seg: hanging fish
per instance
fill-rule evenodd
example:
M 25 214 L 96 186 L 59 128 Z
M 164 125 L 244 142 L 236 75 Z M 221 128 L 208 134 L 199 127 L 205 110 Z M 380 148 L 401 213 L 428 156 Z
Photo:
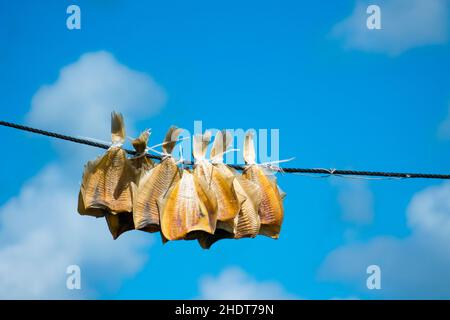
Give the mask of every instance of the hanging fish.
M 146 156 L 147 154 L 147 148 L 148 140 L 150 136 L 150 130 L 144 130 L 140 135 L 140 136 L 132 141 L 132 144 L 136 152 L 135 156 L 129 159 L 130 163 L 137 171 L 137 175 L 134 179 L 135 184 L 138 184 L 141 177 L 148 171 L 154 167 L 154 162 L 150 158 Z
M 131 181 L 137 184 L 142 176 L 149 170 L 155 166 L 152 160 L 146 156 L 146 150 L 148 141 L 150 134 L 150 130 L 146 130 L 141 133 L 139 137 L 133 140 L 132 144 L 136 152 L 136 155 L 128 160 L 132 167 L 135 169 L 134 176 L 130 176 Z M 116 239 L 123 233 L 135 229 L 133 215 L 129 212 L 110 213 L 108 212 L 105 217 L 110 231 L 114 239 Z
M 202 248 L 209 249 L 216 241 L 223 239 L 230 239 L 253 238 L 257 236 L 260 230 L 260 218 L 258 213 L 258 209 L 261 202 L 261 191 L 258 185 L 246 179 L 242 178 L 239 173 L 230 168 L 230 173 L 234 175 L 233 187 L 236 193 L 238 201 L 240 205 L 240 211 L 233 220 L 234 226 L 232 232 L 230 232 L 226 229 L 219 228 L 222 224 L 218 222 L 214 235 L 204 236 L 198 239 Z
M 193 150 L 195 162 L 194 175 L 206 182 L 208 186 L 216 197 L 217 203 L 217 220 L 223 230 L 233 233 L 234 225 L 234 220 L 240 209 L 240 205 L 233 186 L 234 177 L 225 166 L 215 165 L 205 158 L 208 145 L 211 139 L 210 131 L 205 134 L 194 137 L 194 146 Z M 220 131 L 216 136 L 211 152 L 211 156 L 217 158 L 223 158 L 223 142 L 224 138 Z
M 217 205 L 214 195 L 203 180 L 194 175 L 188 170 L 183 170 L 182 177 L 169 191 L 167 196 L 160 202 L 161 224 L 161 229 L 164 240 L 177 240 L 184 239 L 189 240 L 198 238 L 204 232 L 211 234 L 215 232 L 216 223 Z
M 216 231 L 214 235 L 204 234 L 199 240 L 200 245 L 204 248 L 209 248 L 215 242 L 221 239 L 236 237 L 236 228 L 238 224 L 238 213 L 240 212 L 242 199 L 239 199 L 234 186 L 237 182 L 235 180 L 235 175 L 228 166 L 223 163 L 223 156 L 232 142 L 232 137 L 228 132 L 223 131 L 216 134 L 211 151 L 211 162 L 205 160 L 206 148 L 202 150 L 193 150 L 197 152 L 196 159 L 196 166 L 194 170 L 194 174 L 199 174 L 204 176 L 215 195 L 217 200 L 218 207 Z M 203 139 L 207 141 L 207 137 Z
M 273 238 L 278 238 L 283 220 L 283 216 L 284 212 L 283 207 L 283 202 L 284 194 L 279 189 L 276 182 L 275 177 L 271 177 L 267 174 L 265 172 L 261 166 L 256 164 L 255 160 L 256 160 L 253 138 L 253 132 L 247 132 L 244 143 L 244 158 L 246 165 L 246 167 L 242 175 L 245 178 L 257 184 L 261 190 L 261 203 L 259 207 L 259 214 L 261 221 L 261 225 L 260 234 Z
M 180 175 L 178 167 L 174 159 L 171 154 L 176 144 L 178 137 L 182 130 L 174 126 L 169 129 L 162 145 L 163 157 L 159 164 L 150 170 L 145 172 L 137 184 L 133 184 L 133 196 L 134 194 L 133 213 L 134 221 L 136 229 L 151 232 L 156 232 L 160 230 L 160 213 L 158 208 L 158 204 L 167 193 L 170 187 L 180 179 Z
M 135 229 L 134 225 L 133 216 L 131 212 L 121 212 L 117 213 L 111 212 L 107 212 L 105 216 L 106 221 L 111 234 L 114 240 L 118 238 L 122 233 Z
M 234 239 L 247 238 L 253 238 L 257 236 L 260 231 L 261 223 L 259 213 L 259 208 L 262 198 L 262 193 L 260 188 L 257 184 L 245 179 L 237 173 L 234 185 L 235 190 L 241 205 L 241 209 L 236 219 L 234 233 Z
M 106 152 L 106 153 L 95 160 L 87 163 L 84 171 L 80 190 L 78 212 L 83 215 L 91 215 L 97 217 L 105 216 L 107 212 L 118 213 L 132 211 L 132 198 L 130 182 L 135 175 L 135 171 L 128 162 L 126 153 L 121 146 L 125 139 L 125 130 L 123 118 L 121 114 L 113 112 L 111 118 L 112 145 Z

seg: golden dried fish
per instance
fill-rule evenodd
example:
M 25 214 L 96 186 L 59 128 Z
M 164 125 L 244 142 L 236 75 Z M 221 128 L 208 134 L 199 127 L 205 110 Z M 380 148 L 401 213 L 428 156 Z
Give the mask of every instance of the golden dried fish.
M 195 162 L 194 175 L 205 181 L 216 197 L 217 203 L 217 218 L 218 222 L 221 222 L 221 228 L 230 232 L 233 232 L 234 226 L 233 220 L 240 210 L 240 205 L 233 186 L 234 176 L 229 174 L 228 169 L 211 164 L 211 162 L 205 159 L 206 151 L 211 137 L 208 132 L 206 135 L 194 137 L 194 148 L 193 146 Z M 225 150 L 223 150 L 223 136 L 220 131 L 216 136 L 216 138 L 210 155 L 217 157 L 218 159 L 219 153 L 221 158 Z
M 99 217 L 103 217 L 107 214 L 108 210 L 103 208 L 86 208 L 83 198 L 84 198 L 84 191 L 82 186 L 80 190 L 78 198 L 78 212 L 82 215 L 86 215 L 93 216 L 99 218 Z
M 246 237 L 255 238 L 260 231 L 261 224 L 260 217 L 258 213 L 259 207 L 261 202 L 262 194 L 259 186 L 237 175 L 235 184 L 234 184 L 238 198 L 241 203 L 241 209 L 237 218 L 234 234 L 235 234 L 234 238 L 238 239 Z
M 225 168 L 223 169 L 228 169 L 230 174 L 234 176 L 233 185 L 234 190 L 235 190 L 240 208 L 239 212 L 233 220 L 233 229 L 231 232 L 226 228 L 222 228 L 222 223 L 218 220 L 215 235 L 205 235 L 199 238 L 199 243 L 203 249 L 209 249 L 216 241 L 223 239 L 230 239 L 253 238 L 257 236 L 260 230 L 260 219 L 258 211 L 261 200 L 261 192 L 259 186 L 249 180 L 242 178 L 240 174 L 223 164 L 219 164 Z
M 148 171 L 154 167 L 154 162 L 150 158 L 146 156 L 146 152 L 148 140 L 150 135 L 150 131 L 145 129 L 140 135 L 140 136 L 132 141 L 132 144 L 136 152 L 135 156 L 129 159 L 131 164 L 137 171 L 137 176 L 134 181 L 137 185 L 142 176 Z
M 172 187 L 167 196 L 160 202 L 161 222 L 161 230 L 164 238 L 168 240 L 191 239 L 197 238 L 204 232 L 211 234 L 215 232 L 217 204 L 214 196 L 203 181 L 194 175 L 188 170 L 184 170 L 181 179 Z
M 223 156 L 232 141 L 231 135 L 225 131 L 223 131 L 216 134 L 211 151 L 211 162 L 205 160 L 207 143 L 203 143 L 211 138 L 207 135 L 202 137 L 194 137 L 194 156 L 196 159 L 196 165 L 194 170 L 194 174 L 201 176 L 207 181 L 208 185 L 216 196 L 218 209 L 216 230 L 214 235 L 204 234 L 199 240 L 200 245 L 204 248 L 208 248 L 215 242 L 221 239 L 228 238 L 234 238 L 237 224 L 237 216 L 241 207 L 239 200 L 234 187 L 235 181 L 235 176 L 223 162 Z
M 135 176 L 131 177 L 134 183 L 138 183 L 141 177 L 149 170 L 154 167 L 154 163 L 150 158 L 146 157 L 146 150 L 148 141 L 150 134 L 150 130 L 146 130 L 141 133 L 139 137 L 133 140 L 132 144 L 136 152 L 136 155 L 128 160 L 131 165 L 135 170 Z M 123 233 L 135 229 L 135 227 L 132 213 L 128 212 L 121 212 L 117 213 L 109 212 L 105 216 L 108 227 L 114 239 L 116 239 Z
M 171 127 L 166 135 L 162 148 L 165 155 L 159 164 L 143 175 L 137 185 L 133 184 L 133 196 L 134 194 L 133 213 L 134 221 L 136 229 L 152 232 L 156 232 L 160 230 L 160 216 L 158 204 L 167 193 L 170 187 L 180 179 L 180 175 L 179 170 L 175 161 L 171 155 L 182 129 Z
M 260 234 L 273 238 L 278 238 L 283 220 L 283 210 L 282 195 L 280 192 L 275 179 L 268 176 L 260 166 L 256 164 L 255 149 L 253 139 L 253 132 L 248 132 L 245 138 L 244 147 L 244 159 L 247 165 L 242 176 L 247 179 L 257 184 L 261 190 L 261 203 L 259 207 L 259 213 L 261 221 L 261 225 Z
M 107 212 L 105 216 L 107 223 L 109 229 L 112 235 L 114 240 L 118 238 L 122 233 L 135 229 L 134 224 L 133 217 L 132 213 L 128 212 L 112 213 L 114 212 Z
M 125 138 L 125 131 L 123 118 L 121 114 L 113 112 L 111 118 L 112 145 L 103 156 L 98 157 L 96 160 L 88 162 L 85 167 L 80 191 L 79 212 L 81 214 L 97 216 L 104 216 L 106 212 L 101 213 L 104 210 L 118 213 L 121 212 L 131 212 L 132 208 L 132 199 L 130 182 L 135 174 L 135 170 L 130 165 L 127 159 L 126 152 L 120 147 Z

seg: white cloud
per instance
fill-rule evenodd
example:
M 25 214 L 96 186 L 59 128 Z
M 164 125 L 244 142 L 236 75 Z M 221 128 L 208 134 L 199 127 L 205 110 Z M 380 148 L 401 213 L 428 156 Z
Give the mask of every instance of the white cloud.
M 103 282 L 110 286 L 115 286 L 120 279 L 137 271 L 146 259 L 144 248 L 150 243 L 141 235 L 127 234 L 117 241 L 112 240 L 104 220 L 80 216 L 76 213 L 78 185 L 67 179 L 64 169 L 59 165 L 50 165 L 23 186 L 18 196 L 9 200 L 0 210 L 1 235 L 0 240 L 0 298 L 65 298 L 90 296 L 94 294 L 97 286 L 103 286 Z M 80 265 L 82 274 L 82 290 L 68 290 L 65 286 L 67 265 Z M 95 269 L 103 270 L 97 273 Z
M 352 49 L 385 53 L 392 55 L 397 55 L 412 48 L 428 45 L 441 44 L 446 43 L 448 39 L 448 31 L 449 9 L 447 0 L 381 0 L 377 1 L 361 0 L 356 2 L 354 9 L 352 14 L 334 26 L 332 32 L 333 35 L 342 40 L 345 47 Z M 369 30 L 366 26 L 366 20 L 369 15 L 365 12 L 369 4 L 377 4 L 381 9 L 381 30 Z
M 386 298 L 450 298 L 450 250 L 450 183 L 446 182 L 438 186 L 430 187 L 416 194 L 412 199 L 407 210 L 408 224 L 411 229 L 411 235 L 404 238 L 398 238 L 383 236 L 377 237 L 367 242 L 348 245 L 337 249 L 328 256 L 321 269 L 320 274 L 322 279 L 340 282 L 354 287 L 361 292 L 369 293 L 365 286 L 367 277 L 366 270 L 367 266 L 374 264 L 379 265 L 381 269 L 381 290 L 371 290 L 370 293 Z
M 372 222 L 373 218 L 373 195 L 368 185 L 367 181 L 363 180 L 340 179 L 338 180 L 332 180 L 334 185 L 338 187 L 338 200 L 342 213 L 343 220 L 360 225 L 368 224 Z
M 138 272 L 148 257 L 148 250 L 152 237 L 144 232 L 127 232 L 114 242 L 104 220 L 77 215 L 77 198 L 83 165 L 89 158 L 81 151 L 89 149 L 90 154 L 99 154 L 104 151 L 94 150 L 76 145 L 76 152 L 64 152 L 60 158 L 47 165 L 42 171 L 23 185 L 19 194 L 5 203 L 0 209 L 0 298 L 75 298 L 94 297 L 104 292 L 116 289 L 124 278 Z M 40 88 L 34 97 L 28 117 L 28 123 L 48 129 L 99 137 L 109 137 L 109 113 L 114 109 L 123 112 L 129 129 L 133 130 L 133 119 L 150 116 L 160 108 L 164 96 L 157 84 L 146 75 L 129 69 L 115 60 L 109 52 L 87 53 L 76 62 L 62 69 L 59 79 L 52 85 Z M 82 290 L 66 290 L 66 267 L 73 264 L 80 265 Z
M 244 271 L 237 267 L 229 267 L 216 277 L 208 276 L 203 277 L 200 281 L 200 299 L 213 300 L 213 299 L 222 300 L 251 300 L 274 299 L 297 299 L 294 295 L 288 294 L 279 283 L 271 281 L 258 281 L 254 279 Z
M 126 119 L 127 123 L 132 123 L 138 118 L 150 117 L 159 111 L 165 100 L 165 94 L 159 85 L 149 76 L 143 73 L 132 70 L 118 62 L 109 52 L 103 52 L 87 53 L 81 56 L 78 61 L 61 69 L 58 79 L 54 84 L 41 87 L 33 97 L 31 109 L 27 116 L 27 122 L 33 125 L 52 130 L 77 134 L 109 140 L 110 124 L 109 119 L 112 110 L 119 111 L 127 115 Z

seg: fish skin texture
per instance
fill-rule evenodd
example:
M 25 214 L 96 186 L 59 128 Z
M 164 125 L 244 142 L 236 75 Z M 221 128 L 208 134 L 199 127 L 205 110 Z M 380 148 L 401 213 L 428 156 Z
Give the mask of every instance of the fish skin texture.
M 133 188 L 134 199 L 133 208 L 133 216 L 136 229 L 152 232 L 156 232 L 160 230 L 160 214 L 158 204 L 166 195 L 171 186 L 180 180 L 179 170 L 173 158 L 171 157 L 167 157 L 142 177 L 138 185 Z
M 263 170 L 257 165 L 251 165 L 246 168 L 242 174 L 243 178 L 250 180 L 259 186 L 261 190 L 261 203 L 259 207 L 259 212 L 261 223 L 261 227 L 260 234 L 276 239 L 278 238 L 283 220 L 284 212 L 281 194 L 275 182 L 265 174 Z
M 195 167 L 194 174 L 199 179 L 205 182 L 208 187 L 215 196 L 217 203 L 217 220 L 223 222 L 222 227 L 227 229 L 227 231 L 232 232 L 234 223 L 232 221 L 237 215 L 240 209 L 240 205 L 233 185 L 234 177 L 226 174 L 221 166 L 215 166 L 208 162 L 202 162 Z
M 230 239 L 253 238 L 257 236 L 260 230 L 260 218 L 258 213 L 259 205 L 261 201 L 261 194 L 259 186 L 249 181 L 244 179 L 235 171 L 224 164 L 218 164 L 214 166 L 221 167 L 222 171 L 233 178 L 233 187 L 236 193 L 240 209 L 237 215 L 232 220 L 232 230 L 229 229 L 229 225 L 224 225 L 224 222 L 218 221 L 215 234 L 213 235 L 204 235 L 198 239 L 200 246 L 205 249 L 208 249 L 216 242 L 223 239 Z
M 155 232 L 160 231 L 160 226 L 161 214 L 159 206 L 163 199 L 167 194 L 170 188 L 180 180 L 180 172 L 174 159 L 170 154 L 173 150 L 177 142 L 178 137 L 183 130 L 175 126 L 171 126 L 166 134 L 162 148 L 163 152 L 167 155 L 153 168 L 144 172 L 136 183 L 132 186 L 134 199 L 133 208 L 133 217 L 136 229 L 149 232 Z M 142 140 L 146 137 L 141 134 Z
M 284 193 L 281 195 L 275 179 L 272 179 L 270 175 L 266 174 L 261 166 L 256 163 L 256 156 L 254 142 L 254 132 L 250 131 L 245 135 L 244 146 L 244 160 L 247 165 L 242 174 L 242 178 L 251 181 L 260 187 L 261 193 L 261 202 L 259 208 L 259 213 L 261 224 L 260 234 L 276 239 L 279 237 L 284 213 L 282 198 L 284 197 Z
M 114 212 L 131 212 L 132 206 L 131 182 L 134 175 L 134 171 L 128 163 L 125 151 L 119 147 L 111 147 L 103 156 L 92 162 L 88 162 L 85 169 L 81 189 L 81 193 L 85 207 L 88 209 L 92 208 L 105 209 Z
M 165 239 L 170 240 L 177 240 L 184 239 L 189 240 L 197 238 L 200 232 L 204 232 L 213 234 L 215 230 L 216 224 L 217 204 L 213 195 L 208 189 L 206 185 L 189 171 L 184 170 L 181 179 L 172 187 L 167 196 L 161 203 L 161 230 Z
M 138 177 L 138 170 L 131 163 L 128 159 L 126 152 L 120 147 L 125 139 L 125 128 L 123 118 L 121 114 L 113 112 L 111 115 L 111 137 L 113 144 L 104 154 L 93 161 L 89 161 L 86 165 L 83 175 L 78 201 L 78 212 L 83 215 L 90 215 L 96 217 L 105 217 L 111 233 L 114 239 L 124 232 L 134 228 L 131 211 L 133 202 L 132 197 L 131 183 Z M 146 143 L 148 136 L 143 136 L 139 137 L 144 139 Z

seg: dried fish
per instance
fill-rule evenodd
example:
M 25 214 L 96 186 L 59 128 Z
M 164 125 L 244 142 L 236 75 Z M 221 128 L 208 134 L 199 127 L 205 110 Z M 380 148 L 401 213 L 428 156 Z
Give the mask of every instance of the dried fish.
M 144 173 L 138 184 L 133 184 L 133 194 L 134 196 L 133 211 L 134 222 L 137 229 L 149 232 L 156 232 L 160 230 L 160 213 L 158 208 L 158 204 L 167 193 L 169 189 L 173 184 L 177 183 L 180 178 L 180 173 L 177 164 L 171 155 L 182 129 L 171 127 L 166 135 L 162 148 L 165 155 L 159 164 L 150 170 Z
M 117 113 L 113 112 L 111 118 L 112 146 L 108 149 L 104 155 L 99 157 L 95 160 L 87 163 L 84 171 L 80 190 L 79 203 L 79 213 L 99 217 L 105 215 L 107 211 L 118 213 L 121 212 L 131 212 L 132 208 L 132 199 L 130 182 L 135 175 L 135 171 L 130 165 L 127 159 L 126 153 L 121 146 L 125 138 L 125 129 L 122 115 Z
M 249 237 L 254 238 L 259 233 L 261 224 L 258 212 L 262 197 L 261 190 L 258 185 L 241 177 L 241 176 L 237 174 L 234 186 L 239 200 L 241 203 L 241 209 L 237 218 L 236 226 L 234 231 L 235 235 L 234 238 L 237 239 Z
M 182 177 L 169 191 L 167 196 L 160 202 L 161 222 L 161 230 L 164 238 L 168 240 L 191 239 L 196 239 L 204 232 L 211 234 L 214 233 L 216 225 L 217 204 L 214 195 L 208 188 L 204 181 L 195 176 L 188 170 L 183 170 Z
M 111 127 L 112 145 L 103 155 L 85 165 L 78 200 L 78 210 L 80 214 L 98 217 L 104 217 L 114 240 L 126 231 L 135 229 L 151 232 L 160 231 L 164 242 L 183 239 L 188 240 L 197 239 L 202 248 L 208 248 L 220 239 L 231 239 L 252 238 L 260 234 L 273 238 L 278 238 L 283 220 L 283 201 L 285 194 L 278 186 L 275 178 L 265 171 L 265 166 L 256 163 L 253 136 L 250 132 L 245 136 L 244 149 L 244 158 L 246 166 L 242 174 L 224 163 L 223 158 L 232 141 L 231 135 L 224 130 L 216 134 L 209 159 L 205 158 L 211 139 L 211 132 L 193 137 L 194 168 L 179 170 L 177 161 L 173 158 L 172 153 L 182 129 L 172 126 L 168 131 L 162 144 L 162 158 L 156 166 L 147 155 L 147 145 L 150 134 L 148 129 L 132 142 L 136 154 L 128 160 L 126 152 L 122 147 L 125 137 L 124 121 L 121 114 L 113 112 L 111 116 Z
M 112 235 L 114 240 L 118 238 L 122 233 L 135 229 L 134 225 L 133 216 L 130 212 L 121 212 L 117 213 L 111 212 L 107 212 L 105 216 L 109 230 Z
M 197 143 L 197 147 L 202 146 L 201 150 L 196 150 L 194 145 L 194 156 L 196 159 L 196 165 L 193 173 L 202 176 L 207 181 L 208 185 L 216 196 L 218 208 L 216 230 L 214 235 L 205 234 L 199 238 L 200 245 L 204 248 L 208 248 L 215 242 L 221 239 L 230 238 L 234 238 L 236 233 L 236 227 L 238 224 L 238 213 L 240 212 L 242 199 L 238 199 L 234 186 L 235 182 L 235 175 L 223 162 L 223 156 L 232 142 L 232 138 L 230 134 L 225 131 L 223 131 L 216 134 L 211 151 L 211 162 L 206 160 L 205 156 L 207 144 Z M 210 136 L 206 135 L 201 139 L 207 141 Z M 194 144 L 197 142 L 194 138 Z M 198 141 L 201 138 L 197 137 Z
M 132 141 L 132 144 L 136 152 L 135 156 L 129 159 L 130 163 L 137 171 L 137 175 L 134 180 L 135 183 L 138 184 L 143 175 L 147 172 L 154 167 L 154 162 L 150 158 L 146 156 L 147 146 L 148 140 L 150 136 L 150 130 L 144 130 L 140 135 L 140 136 Z
M 283 208 L 283 194 L 281 194 L 276 182 L 275 177 L 271 177 L 264 172 L 263 168 L 255 162 L 256 158 L 252 132 L 248 132 L 245 138 L 244 147 L 244 159 L 247 165 L 242 175 L 245 178 L 257 184 L 261 190 L 261 203 L 259 207 L 259 213 L 261 221 L 261 225 L 260 234 L 273 238 L 278 238 L 283 220 L 284 211 Z
M 228 168 L 213 164 L 205 158 L 207 147 L 211 138 L 208 132 L 203 136 L 198 136 L 194 137 L 194 154 L 195 162 L 194 175 L 205 181 L 215 196 L 217 201 L 217 220 L 221 223 L 221 228 L 229 232 L 233 232 L 234 226 L 233 220 L 240 210 L 240 205 L 233 186 L 234 176 L 230 174 Z M 210 155 L 217 157 L 218 159 L 219 153 L 221 158 L 225 150 L 223 150 L 223 135 L 220 131 L 216 136 L 216 138 Z

